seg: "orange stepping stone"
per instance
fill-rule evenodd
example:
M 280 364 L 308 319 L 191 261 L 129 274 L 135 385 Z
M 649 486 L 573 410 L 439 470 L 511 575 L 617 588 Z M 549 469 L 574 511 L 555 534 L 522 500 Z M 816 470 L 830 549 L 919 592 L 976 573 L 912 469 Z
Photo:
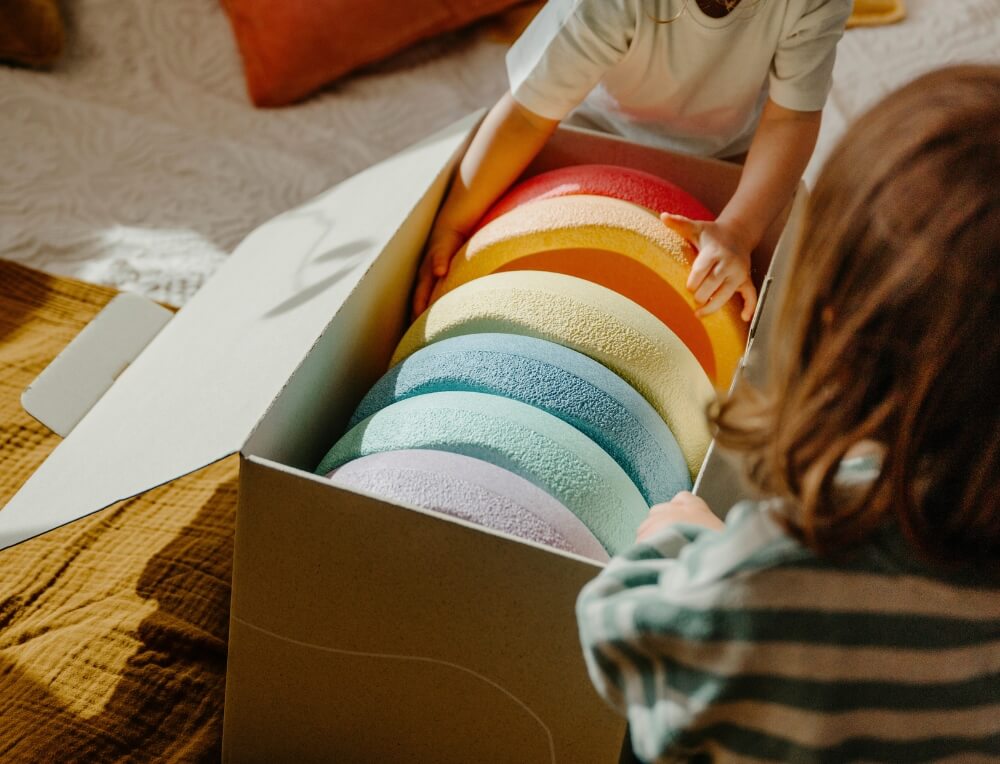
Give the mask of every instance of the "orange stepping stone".
M 630 203 L 608 197 L 574 195 L 534 201 L 515 208 L 478 231 L 452 261 L 449 272 L 432 293 L 432 302 L 458 286 L 491 273 L 521 270 L 549 271 L 577 277 L 606 287 L 635 302 L 668 326 L 690 349 L 716 388 L 727 389 L 747 345 L 747 324 L 739 317 L 738 297 L 710 316 L 698 317 L 695 312 L 698 306 L 686 285 L 694 255 L 692 248 L 648 210 Z

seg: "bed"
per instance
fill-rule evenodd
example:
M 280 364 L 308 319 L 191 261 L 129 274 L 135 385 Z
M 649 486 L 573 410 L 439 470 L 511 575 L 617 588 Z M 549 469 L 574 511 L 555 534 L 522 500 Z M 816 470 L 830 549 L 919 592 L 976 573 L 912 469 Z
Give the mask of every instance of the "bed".
M 5 470 L 0 485 L 1 505 L 55 444 L 56 438 L 20 410 L 18 392 L 118 289 L 132 291 L 178 307 L 192 296 L 244 236 L 257 225 L 478 107 L 490 104 L 504 90 L 503 43 L 483 24 L 433 40 L 337 83 L 300 105 L 274 110 L 255 109 L 247 102 L 237 50 L 218 0 L 77 0 L 69 10 L 70 47 L 52 73 L 0 67 L 0 436 Z M 7 760 L 217 760 L 220 753 L 235 477 L 232 462 L 225 462 L 0 554 L 0 759 Z M 928 69 L 961 61 L 999 60 L 1000 20 L 996 0 L 908 0 L 909 17 L 899 25 L 851 30 L 843 39 L 817 154 L 806 175 L 811 180 L 847 123 L 880 96 Z

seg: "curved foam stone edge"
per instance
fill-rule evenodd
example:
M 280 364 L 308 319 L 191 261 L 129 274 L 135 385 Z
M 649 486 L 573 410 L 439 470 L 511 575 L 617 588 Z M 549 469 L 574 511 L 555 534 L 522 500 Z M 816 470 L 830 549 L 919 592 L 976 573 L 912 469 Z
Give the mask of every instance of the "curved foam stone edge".
M 451 338 L 427 345 L 389 370 L 369 391 L 352 416 L 349 427 L 393 403 L 417 395 L 445 391 L 479 392 L 507 397 L 546 411 L 575 427 L 599 445 L 625 470 L 649 505 L 666 501 L 682 490 L 690 490 L 691 481 L 686 462 L 672 432 L 648 402 L 617 374 L 585 355 L 552 342 L 519 335 L 499 333 L 483 333 Z
M 373 454 L 348 462 L 326 476 L 341 486 L 361 488 L 389 500 L 404 501 L 513 535 L 565 550 L 602 562 L 609 560 L 606 550 L 581 520 L 555 498 L 524 478 L 486 461 L 451 452 L 420 449 L 407 449 Z M 487 500 L 476 503 L 477 496 Z
M 421 315 L 400 340 L 390 364 L 395 364 L 427 344 L 457 335 L 496 331 L 532 336 L 565 345 L 600 362 L 622 377 L 650 402 L 677 438 L 692 477 L 696 476 L 711 440 L 705 411 L 716 396 L 713 386 L 694 356 L 671 331 L 638 305 L 603 287 L 571 276 L 541 272 L 522 271 L 493 274 L 468 282 L 442 298 Z
M 598 196 L 579 195 L 541 200 L 518 207 L 478 231 L 457 254 L 446 277 L 435 286 L 430 303 L 463 284 L 480 277 L 531 260 L 524 268 L 550 270 L 584 278 L 615 290 L 636 301 L 658 300 L 643 283 L 630 284 L 621 269 L 601 270 L 583 256 L 588 252 L 607 251 L 609 266 L 614 266 L 616 257 L 624 257 L 661 278 L 672 299 L 667 312 L 661 312 L 661 305 L 645 305 L 684 340 L 717 386 L 727 389 L 746 349 L 749 328 L 742 319 L 736 296 L 719 310 L 705 317 L 696 315 L 700 306 L 686 286 L 695 254 L 682 238 L 648 211 L 629 202 Z M 559 254 L 576 249 L 580 257 L 568 258 Z M 547 257 L 550 267 L 541 263 Z
M 632 168 L 606 164 L 571 165 L 548 171 L 522 181 L 507 191 L 487 212 L 479 223 L 480 227 L 524 204 L 543 199 L 576 194 L 598 195 L 621 199 L 644 207 L 656 213 L 669 212 L 698 220 L 712 220 L 715 216 L 701 201 L 679 185 L 653 174 Z
M 520 402 L 481 393 L 429 393 L 395 403 L 359 423 L 334 444 L 315 472 L 322 475 L 349 461 L 376 452 L 414 448 L 452 451 L 488 461 L 523 477 L 552 495 L 580 518 L 612 555 L 632 544 L 635 531 L 648 512 L 648 506 L 625 472 L 595 443 L 560 419 Z

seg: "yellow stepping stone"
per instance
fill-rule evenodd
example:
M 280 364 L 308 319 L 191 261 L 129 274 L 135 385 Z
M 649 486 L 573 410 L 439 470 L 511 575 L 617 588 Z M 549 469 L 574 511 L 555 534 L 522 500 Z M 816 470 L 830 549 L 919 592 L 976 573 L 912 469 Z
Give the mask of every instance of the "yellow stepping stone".
M 587 355 L 618 374 L 645 397 L 670 428 L 678 442 L 692 477 L 698 473 L 711 438 L 705 411 L 715 398 L 714 387 L 692 353 L 670 329 L 634 302 L 605 287 L 572 276 L 536 271 L 520 271 L 488 275 L 469 282 L 446 294 L 420 316 L 402 338 L 390 362 L 393 366 L 423 347 L 437 341 L 472 333 L 497 332 L 525 335 L 554 342 Z

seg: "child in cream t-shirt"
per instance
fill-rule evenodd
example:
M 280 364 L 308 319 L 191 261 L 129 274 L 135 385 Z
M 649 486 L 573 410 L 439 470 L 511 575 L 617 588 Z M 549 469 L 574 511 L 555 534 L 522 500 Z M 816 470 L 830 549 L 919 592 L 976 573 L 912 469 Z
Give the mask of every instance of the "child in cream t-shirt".
M 568 2 L 557 0 L 548 4 L 507 54 L 507 67 L 511 92 L 518 103 L 542 117 L 561 121 L 579 106 L 576 113 L 592 125 L 636 141 L 696 155 L 730 158 L 747 152 L 767 98 L 788 109 L 807 113 L 823 109 L 830 85 L 835 50 L 852 3 L 835 0 L 744 0 L 718 19 L 703 11 L 696 0 L 599 0 Z
M 647 144 L 696 155 L 745 160 L 743 176 L 734 197 L 714 222 L 697 222 L 666 214 L 663 221 L 691 242 L 699 252 L 687 285 L 706 314 L 718 309 L 736 293 L 742 294 L 744 319 L 751 317 L 757 297 L 749 276 L 750 253 L 793 194 L 815 146 L 821 112 L 830 88 L 836 47 L 851 11 L 853 0 L 550 0 L 509 51 L 507 61 L 510 89 L 490 111 L 468 149 L 431 234 L 414 293 L 414 313 L 422 312 L 435 282 L 447 273 L 448 264 L 486 210 L 526 168 L 563 118 Z

